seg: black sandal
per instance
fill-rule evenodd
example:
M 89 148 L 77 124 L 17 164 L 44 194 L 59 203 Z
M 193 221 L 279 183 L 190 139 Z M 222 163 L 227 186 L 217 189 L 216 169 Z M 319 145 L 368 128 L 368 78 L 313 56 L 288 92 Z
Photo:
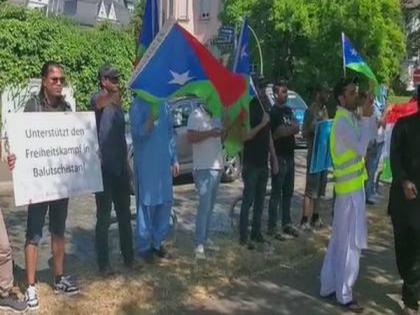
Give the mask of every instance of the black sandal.
M 364 309 L 357 301 L 354 300 L 350 302 L 345 304 L 340 304 L 341 306 L 351 312 L 356 313 L 361 313 L 365 310 Z

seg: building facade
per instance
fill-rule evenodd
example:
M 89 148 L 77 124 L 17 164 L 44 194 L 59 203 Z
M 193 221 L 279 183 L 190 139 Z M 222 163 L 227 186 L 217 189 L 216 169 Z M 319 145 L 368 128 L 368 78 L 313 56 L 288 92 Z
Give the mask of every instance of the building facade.
M 172 18 L 194 35 L 198 40 L 204 44 L 208 44 L 218 33 L 221 24 L 219 20 L 219 14 L 222 8 L 222 0 L 159 0 L 160 21 L 161 25 L 166 21 Z

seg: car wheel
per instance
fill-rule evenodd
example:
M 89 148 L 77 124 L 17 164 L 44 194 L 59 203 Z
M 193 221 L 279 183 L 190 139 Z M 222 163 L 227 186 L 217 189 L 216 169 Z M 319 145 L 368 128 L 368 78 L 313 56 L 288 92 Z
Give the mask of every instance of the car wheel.
M 226 154 L 225 158 L 225 162 L 224 173 L 223 173 L 221 181 L 227 183 L 228 183 L 232 182 L 236 180 L 240 177 L 241 169 L 241 160 L 240 155 L 236 155 L 235 157 L 228 157 Z

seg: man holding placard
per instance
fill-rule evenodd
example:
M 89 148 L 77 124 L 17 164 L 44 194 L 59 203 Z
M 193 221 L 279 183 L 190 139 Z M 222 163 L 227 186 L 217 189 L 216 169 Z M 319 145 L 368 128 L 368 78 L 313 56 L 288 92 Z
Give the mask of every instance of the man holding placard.
M 72 282 L 70 277 L 64 275 L 65 237 L 64 239 L 66 221 L 68 208 L 68 198 L 29 204 L 28 211 L 25 253 L 26 277 L 28 287 L 26 291 L 25 298 L 30 309 L 37 309 L 39 305 L 37 290 L 35 286 L 38 257 L 38 244 L 42 237 L 42 231 L 47 211 L 49 211 L 49 228 L 51 235 L 51 243 L 53 259 L 54 285 L 54 289 L 55 293 L 60 294 L 73 295 L 79 292 L 78 287 Z M 71 110 L 69 104 L 63 99 L 62 92 L 65 82 L 65 78 L 63 74 L 63 67 L 57 63 L 53 62 L 46 62 L 42 68 L 42 84 L 40 92 L 37 96 L 32 97 L 27 103 L 24 112 L 63 112 Z M 11 154 L 8 158 L 9 169 L 13 170 L 17 161 L 15 155 Z

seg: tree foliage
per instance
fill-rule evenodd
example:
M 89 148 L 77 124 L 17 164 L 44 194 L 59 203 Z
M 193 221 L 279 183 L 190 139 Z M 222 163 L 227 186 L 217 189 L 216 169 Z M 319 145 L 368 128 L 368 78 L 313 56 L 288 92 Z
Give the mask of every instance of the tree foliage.
M 97 75 L 99 67 L 107 62 L 114 65 L 121 71 L 123 84 L 129 79 L 131 74 L 135 48 L 134 41 L 130 33 L 108 24 L 103 24 L 91 29 L 82 28 L 63 18 L 58 17 L 48 18 L 35 10 L 27 10 L 23 8 L 9 6 L 3 3 L 0 7 L 0 90 L 10 84 L 21 84 L 30 78 L 40 77 L 40 71 L 43 63 L 49 60 L 54 60 L 64 65 L 66 74 L 75 91 L 76 102 L 79 110 L 89 109 L 90 96 L 97 90 Z
M 389 83 L 399 74 L 401 61 L 405 55 L 405 37 L 403 29 L 403 20 L 399 0 L 350 0 L 346 1 L 336 0 L 224 0 L 224 8 L 221 17 L 225 24 L 239 24 L 243 16 L 248 16 L 250 25 L 255 29 L 260 39 L 264 57 L 265 76 L 273 80 L 281 78 L 288 78 L 294 87 L 304 94 L 306 89 L 314 83 L 322 81 L 332 84 L 343 74 L 341 39 L 341 31 L 346 34 L 364 57 L 381 82 Z

